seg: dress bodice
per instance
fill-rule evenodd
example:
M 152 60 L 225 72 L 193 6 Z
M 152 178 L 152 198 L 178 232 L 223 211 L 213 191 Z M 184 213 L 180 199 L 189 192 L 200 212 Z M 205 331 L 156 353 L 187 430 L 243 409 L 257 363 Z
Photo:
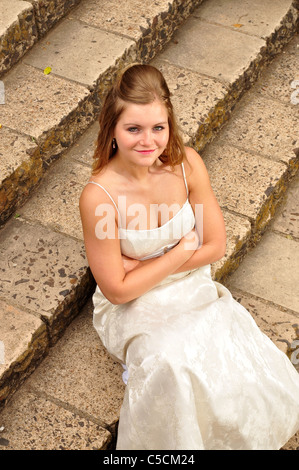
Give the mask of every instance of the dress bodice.
M 159 227 L 145 230 L 138 230 L 123 228 L 120 223 L 121 217 L 118 207 L 114 200 L 105 188 L 98 183 L 92 181 L 88 182 L 95 184 L 104 190 L 114 204 L 119 216 L 119 229 L 118 229 L 122 254 L 130 258 L 141 260 L 157 257 L 168 251 L 178 243 L 180 239 L 189 233 L 195 227 L 195 218 L 192 207 L 188 198 L 188 189 L 183 162 L 182 165 L 182 170 L 187 194 L 187 198 L 185 202 L 178 212 L 168 221 Z
M 119 231 L 121 250 L 123 254 L 131 258 L 142 260 L 159 256 L 168 251 L 178 243 L 182 237 L 188 234 L 193 228 L 195 223 L 195 219 L 191 205 L 188 199 L 186 201 L 179 211 L 167 222 L 160 227 L 147 230 L 128 230 L 120 227 Z

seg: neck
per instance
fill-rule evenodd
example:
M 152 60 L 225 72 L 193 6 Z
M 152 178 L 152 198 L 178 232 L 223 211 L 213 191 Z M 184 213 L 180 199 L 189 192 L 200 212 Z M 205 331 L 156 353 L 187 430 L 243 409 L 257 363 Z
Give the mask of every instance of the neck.
M 129 180 L 133 182 L 141 183 L 145 183 L 148 179 L 149 174 L 159 166 L 159 159 L 156 160 L 152 165 L 148 166 L 143 166 L 132 163 L 122 159 L 117 153 L 113 158 L 115 166 L 115 170 L 120 173 Z

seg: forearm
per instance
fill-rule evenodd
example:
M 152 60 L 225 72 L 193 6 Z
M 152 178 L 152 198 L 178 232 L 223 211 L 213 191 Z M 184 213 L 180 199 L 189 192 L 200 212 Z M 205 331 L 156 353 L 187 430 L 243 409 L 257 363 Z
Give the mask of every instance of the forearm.
M 225 243 L 221 242 L 222 243 L 216 243 L 204 244 L 199 247 L 187 261 L 176 269 L 175 273 L 192 270 L 215 262 L 222 258 L 225 254 L 226 247 Z
M 169 275 L 177 271 L 188 259 L 194 251 L 185 249 L 181 246 L 177 246 L 162 256 L 142 262 L 134 269 L 127 273 L 118 287 L 117 292 L 115 292 L 111 301 L 116 304 L 125 303 L 140 296 L 152 288 L 159 283 Z

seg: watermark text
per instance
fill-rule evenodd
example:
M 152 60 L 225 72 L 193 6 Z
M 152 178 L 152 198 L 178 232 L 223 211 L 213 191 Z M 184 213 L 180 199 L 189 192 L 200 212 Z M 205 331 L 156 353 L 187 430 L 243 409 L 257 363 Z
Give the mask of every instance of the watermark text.
M 141 239 L 147 239 L 152 237 L 152 230 L 155 230 L 155 238 L 163 240 L 179 240 L 183 237 L 190 238 L 190 247 L 186 244 L 186 249 L 192 249 L 191 245 L 192 239 L 191 233 L 194 227 L 194 219 L 190 215 L 191 207 L 185 208 L 186 203 L 181 207 L 177 202 L 167 206 L 167 203 L 145 205 L 140 203 L 127 204 L 126 196 L 119 196 L 117 201 L 118 215 L 118 229 L 116 233 L 115 220 L 115 209 L 112 204 L 106 203 L 100 204 L 96 207 L 95 216 L 100 218 L 95 227 L 95 234 L 98 239 L 126 239 L 130 231 L 138 231 Z M 199 240 L 199 247 L 202 243 L 203 237 L 203 204 L 195 204 L 194 216 L 196 229 Z

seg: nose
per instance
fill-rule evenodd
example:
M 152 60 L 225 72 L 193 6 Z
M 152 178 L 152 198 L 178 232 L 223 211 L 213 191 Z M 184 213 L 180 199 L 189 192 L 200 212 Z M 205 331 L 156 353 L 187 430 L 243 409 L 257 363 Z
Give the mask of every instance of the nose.
M 152 131 L 150 130 L 145 130 L 142 134 L 140 142 L 140 144 L 144 146 L 148 146 L 152 144 L 153 140 L 152 135 Z

